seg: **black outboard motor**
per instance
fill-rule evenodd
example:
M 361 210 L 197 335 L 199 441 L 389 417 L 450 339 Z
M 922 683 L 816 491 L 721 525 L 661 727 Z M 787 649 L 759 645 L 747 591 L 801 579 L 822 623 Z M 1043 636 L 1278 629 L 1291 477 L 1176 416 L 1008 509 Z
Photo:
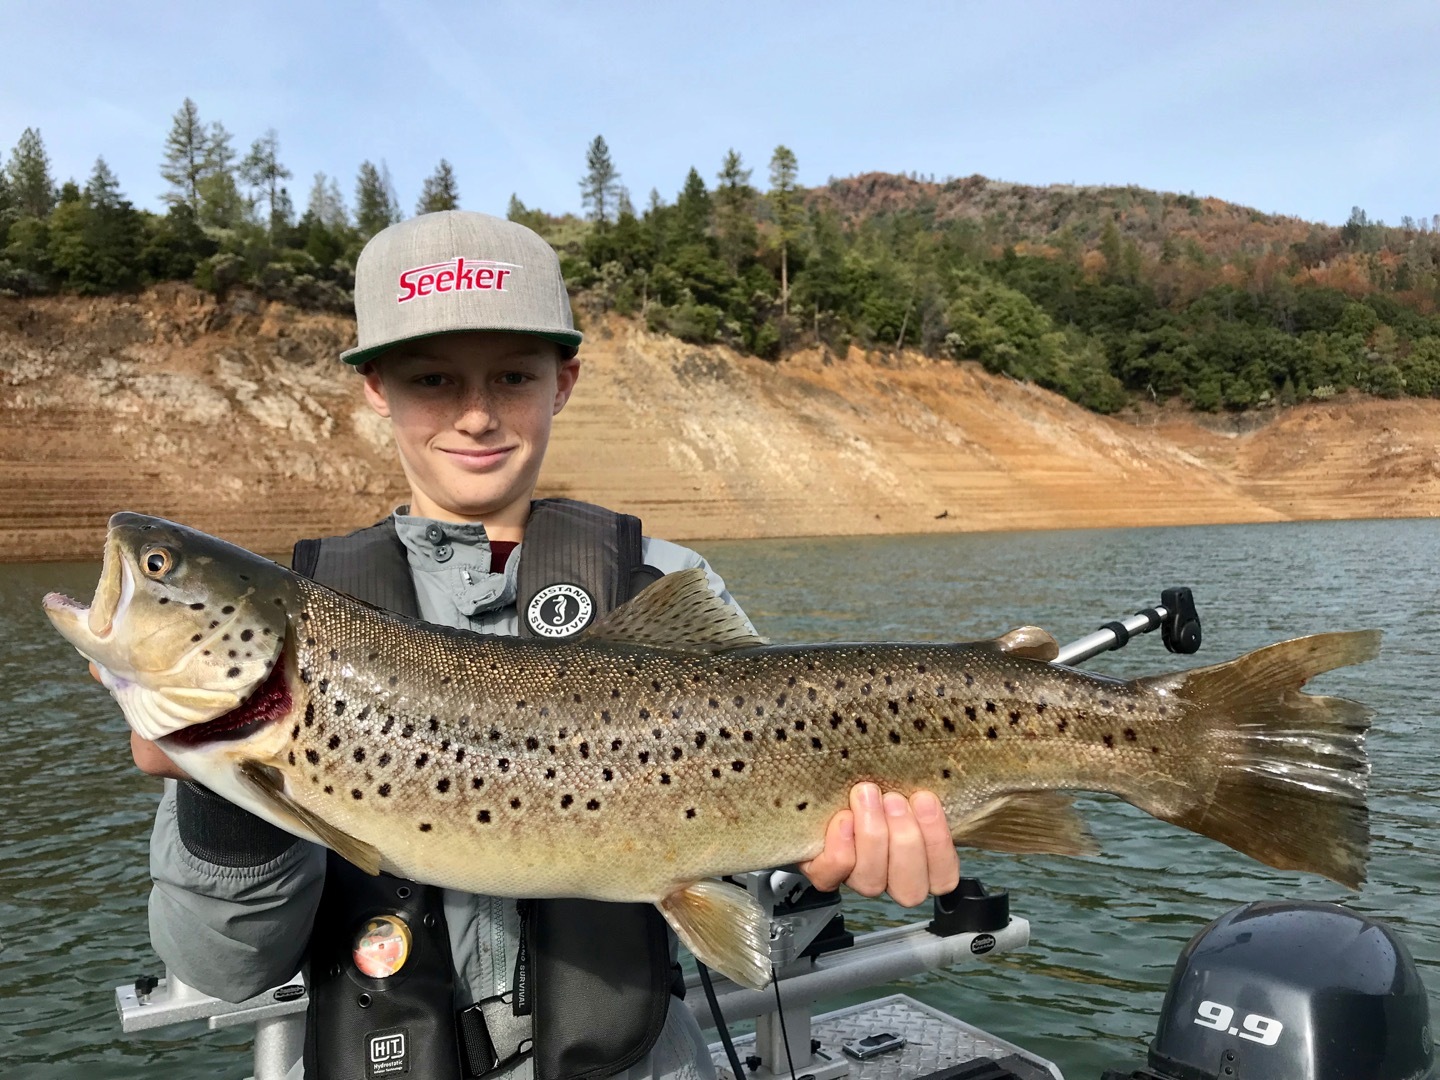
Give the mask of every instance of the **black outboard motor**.
M 1126 1075 L 1131 1080 L 1432 1080 L 1436 1077 L 1427 996 L 1413 960 L 1401 940 L 1384 924 L 1334 904 L 1299 902 L 1254 902 L 1229 912 L 1197 934 L 1184 949 L 1176 965 L 1148 1057 L 1148 1068 Z M 1119 1072 L 1107 1072 L 1104 1080 L 1127 1080 Z

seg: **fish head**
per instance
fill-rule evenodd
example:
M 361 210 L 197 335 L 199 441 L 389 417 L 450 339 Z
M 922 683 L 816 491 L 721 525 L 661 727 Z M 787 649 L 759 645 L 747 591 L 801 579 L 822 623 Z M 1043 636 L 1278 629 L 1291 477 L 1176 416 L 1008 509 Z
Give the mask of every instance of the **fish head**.
M 149 740 L 213 720 L 237 708 L 279 666 L 294 598 L 294 575 L 275 563 L 204 533 L 161 519 L 123 511 L 110 519 L 99 583 L 89 606 L 56 592 L 44 596 L 43 607 L 57 631 L 100 670 L 101 680 L 119 702 L 133 730 Z

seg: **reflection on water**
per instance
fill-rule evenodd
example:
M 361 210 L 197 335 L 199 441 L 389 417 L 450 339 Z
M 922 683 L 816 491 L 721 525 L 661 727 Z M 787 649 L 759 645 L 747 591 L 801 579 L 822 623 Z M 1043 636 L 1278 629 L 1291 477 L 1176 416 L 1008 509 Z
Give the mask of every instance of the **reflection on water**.
M 1378 709 L 1371 746 L 1373 849 L 1369 883 L 1356 895 L 1321 879 L 1276 872 L 1105 797 L 1083 797 L 1079 803 L 1103 850 L 1091 860 L 966 854 L 966 870 L 1011 891 L 1013 910 L 1032 921 L 1032 945 L 1024 951 L 908 981 L 904 990 L 1058 1061 L 1069 1080 L 1094 1080 L 1105 1067 L 1140 1061 L 1176 954 L 1194 932 L 1235 903 L 1286 897 L 1343 901 L 1389 921 L 1407 939 L 1433 997 L 1440 997 L 1440 877 L 1433 836 L 1440 813 L 1432 773 L 1440 667 L 1433 576 L 1440 548 L 1430 520 L 700 544 L 761 631 L 777 642 L 850 639 L 958 640 L 989 637 L 1021 623 L 1043 624 L 1064 642 L 1157 599 L 1164 586 L 1191 585 L 1204 623 L 1205 644 L 1197 660 L 1170 657 L 1153 634 L 1091 663 L 1093 670 L 1130 676 L 1225 659 L 1274 640 L 1322 630 L 1379 626 L 1388 632 L 1380 661 L 1323 677 L 1320 689 L 1361 699 Z M 138 1077 L 159 1068 L 169 1077 L 245 1076 L 249 1063 L 242 1035 L 193 1027 L 157 1039 L 122 1036 L 111 1004 L 111 987 L 157 967 L 145 936 L 146 840 L 159 786 L 130 767 L 123 720 L 39 612 L 39 597 L 52 588 L 88 596 L 97 566 L 0 566 L 0 728 L 9 769 L 0 807 L 0 1074 L 39 1078 Z M 901 921 L 904 913 L 886 902 L 852 899 L 847 911 L 859 929 Z

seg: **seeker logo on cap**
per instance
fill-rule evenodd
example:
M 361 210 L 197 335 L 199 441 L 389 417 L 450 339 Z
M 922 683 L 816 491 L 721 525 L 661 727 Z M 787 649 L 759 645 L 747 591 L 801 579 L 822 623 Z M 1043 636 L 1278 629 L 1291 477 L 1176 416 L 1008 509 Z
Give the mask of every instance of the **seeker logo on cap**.
M 507 277 L 524 268 L 517 264 L 488 260 L 457 257 L 445 262 L 411 268 L 401 272 L 398 279 L 399 291 L 396 302 L 403 304 L 416 298 L 442 293 L 474 291 L 505 291 Z

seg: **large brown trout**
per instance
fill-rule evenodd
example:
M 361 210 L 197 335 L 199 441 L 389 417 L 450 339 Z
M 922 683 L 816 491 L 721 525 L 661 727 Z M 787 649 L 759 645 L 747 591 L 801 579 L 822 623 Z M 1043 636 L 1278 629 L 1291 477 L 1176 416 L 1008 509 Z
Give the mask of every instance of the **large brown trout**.
M 767 645 L 712 593 L 701 570 L 669 575 L 571 641 L 490 637 L 405 620 L 324 588 L 254 554 L 174 523 L 124 512 L 111 519 L 100 582 L 89 607 L 52 593 L 44 605 L 56 628 L 96 666 L 133 727 L 206 787 L 293 833 L 332 848 L 362 868 L 477 893 L 654 902 L 697 957 L 752 988 L 769 980 L 767 927 L 747 893 L 712 878 L 804 860 L 821 850 L 827 820 L 863 779 L 903 793 L 929 788 L 940 796 L 957 842 L 1002 851 L 1083 854 L 1091 844 L 1063 791 L 1109 791 L 1159 818 L 1221 841 L 1274 867 L 1316 872 L 1353 887 L 1363 880 L 1368 841 L 1364 706 L 1298 691 L 1315 674 L 1376 656 L 1376 631 L 1323 634 L 1280 643 L 1216 666 L 1124 682 L 1053 665 L 1054 639 L 1030 627 L 984 643 Z

